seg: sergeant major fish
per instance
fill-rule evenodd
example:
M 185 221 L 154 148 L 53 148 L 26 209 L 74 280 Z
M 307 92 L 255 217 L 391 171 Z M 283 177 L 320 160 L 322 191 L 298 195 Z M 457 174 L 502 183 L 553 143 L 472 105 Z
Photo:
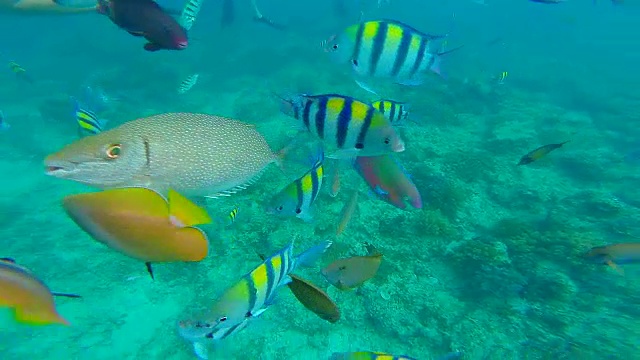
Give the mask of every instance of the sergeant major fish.
M 312 217 L 311 207 L 318 195 L 322 186 L 324 171 L 323 166 L 324 154 L 321 146 L 316 146 L 315 154 L 312 158 L 311 167 L 304 175 L 289 184 L 271 199 L 267 207 L 267 213 L 282 216 L 294 216 L 306 221 L 310 221 Z
M 178 325 L 181 336 L 194 343 L 194 350 L 200 358 L 207 358 L 206 344 L 214 340 L 221 339 L 238 330 L 247 326 L 249 320 L 261 315 L 273 302 L 277 291 L 280 287 L 288 284 L 292 281 L 289 274 L 293 272 L 300 266 L 312 266 L 332 244 L 330 241 L 324 241 L 319 244 L 308 249 L 297 256 L 293 256 L 293 242 L 267 259 L 255 269 L 242 277 L 240 281 L 224 292 L 215 302 L 208 314 L 203 319 L 181 321 Z
M 423 81 L 423 74 L 429 70 L 440 75 L 440 60 L 443 55 L 456 51 L 459 47 L 451 50 L 440 52 L 431 52 L 428 45 L 432 40 L 444 38 L 444 35 L 430 35 L 419 31 L 404 23 L 393 20 L 374 20 L 352 25 L 323 43 L 326 52 L 338 63 L 350 63 L 353 73 L 360 77 L 393 79 L 396 83 L 407 85 L 420 85 Z M 358 84 L 367 91 L 371 91 L 360 83 Z
M 401 123 L 407 119 L 409 115 L 408 106 L 406 103 L 399 102 L 392 100 L 388 100 L 382 99 L 372 103 L 373 106 L 382 113 L 389 122 L 393 125 L 397 125 Z
M 262 135 L 251 125 L 233 119 L 204 114 L 184 113 L 167 113 L 134 120 L 99 134 L 80 139 L 47 156 L 44 162 L 47 175 L 72 180 L 102 189 L 132 186 L 148 187 L 164 194 L 171 188 L 186 196 L 227 196 L 245 188 L 256 180 L 268 165 L 281 159 L 273 152 Z
M 301 121 L 299 128 L 310 133 L 322 141 L 331 154 L 328 156 L 339 158 L 351 158 L 355 156 L 378 155 L 393 152 L 401 152 L 405 150 L 404 142 L 384 116 L 371 105 L 362 102 L 350 97 L 336 94 L 310 95 L 303 94 L 289 99 L 283 99 L 283 112 Z

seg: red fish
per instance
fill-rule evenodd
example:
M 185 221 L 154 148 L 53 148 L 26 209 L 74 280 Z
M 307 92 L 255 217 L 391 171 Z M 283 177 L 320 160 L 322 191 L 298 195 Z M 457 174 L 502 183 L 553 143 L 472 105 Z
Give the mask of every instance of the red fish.
M 415 185 L 405 173 L 400 164 L 389 155 L 383 155 L 379 156 L 361 156 L 357 157 L 354 165 L 357 171 L 369 186 L 380 199 L 401 209 L 406 209 L 405 199 L 409 199 L 410 204 L 417 209 L 422 209 L 422 202 L 420 194 Z
M 107 15 L 113 23 L 135 36 L 143 37 L 149 42 L 144 45 L 144 49 L 148 51 L 157 51 L 162 49 L 173 50 L 183 50 L 187 48 L 188 44 L 187 31 L 171 16 L 162 9 L 157 3 L 152 0 L 98 0 L 98 4 L 97 11 L 102 14 Z

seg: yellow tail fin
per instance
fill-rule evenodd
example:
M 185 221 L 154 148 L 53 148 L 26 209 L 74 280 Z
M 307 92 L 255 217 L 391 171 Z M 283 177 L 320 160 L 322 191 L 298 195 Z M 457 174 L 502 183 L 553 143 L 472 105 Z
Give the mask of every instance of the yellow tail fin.
M 171 189 L 170 189 L 168 193 L 169 213 L 175 224 L 182 227 L 200 225 L 212 223 L 212 220 L 206 210 L 198 206 L 179 193 Z

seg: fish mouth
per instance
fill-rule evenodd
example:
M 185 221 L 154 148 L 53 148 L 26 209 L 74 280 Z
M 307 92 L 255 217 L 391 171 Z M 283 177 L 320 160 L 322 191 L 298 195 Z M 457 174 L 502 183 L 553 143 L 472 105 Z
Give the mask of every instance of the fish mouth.
M 397 144 L 393 146 L 393 152 L 401 152 L 405 151 L 405 146 L 404 142 L 398 142 Z
M 50 176 L 59 177 L 64 177 L 74 172 L 77 164 L 70 162 L 61 162 L 45 161 L 45 174 Z
M 177 43 L 177 48 L 180 49 L 186 49 L 188 46 L 188 42 L 184 41 L 182 41 Z

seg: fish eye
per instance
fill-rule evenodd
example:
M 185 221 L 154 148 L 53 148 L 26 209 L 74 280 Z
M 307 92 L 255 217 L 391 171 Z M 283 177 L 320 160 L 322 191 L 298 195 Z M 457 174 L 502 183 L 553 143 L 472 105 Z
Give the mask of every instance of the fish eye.
M 299 208 L 298 208 L 295 210 L 296 214 L 300 214 L 302 210 Z
M 354 66 L 358 66 L 358 61 L 354 59 L 353 61 L 352 59 L 352 62 Z
M 283 205 L 281 205 L 276 208 L 278 211 L 282 211 L 283 209 Z
M 119 144 L 113 144 L 107 148 L 105 153 L 109 159 L 115 159 L 119 157 L 121 152 L 121 145 Z
M 333 50 L 337 50 L 339 46 L 337 45 L 339 44 L 334 44 L 332 47 Z
M 390 137 L 389 139 L 388 137 L 384 139 L 384 143 L 386 144 L 390 144 Z

